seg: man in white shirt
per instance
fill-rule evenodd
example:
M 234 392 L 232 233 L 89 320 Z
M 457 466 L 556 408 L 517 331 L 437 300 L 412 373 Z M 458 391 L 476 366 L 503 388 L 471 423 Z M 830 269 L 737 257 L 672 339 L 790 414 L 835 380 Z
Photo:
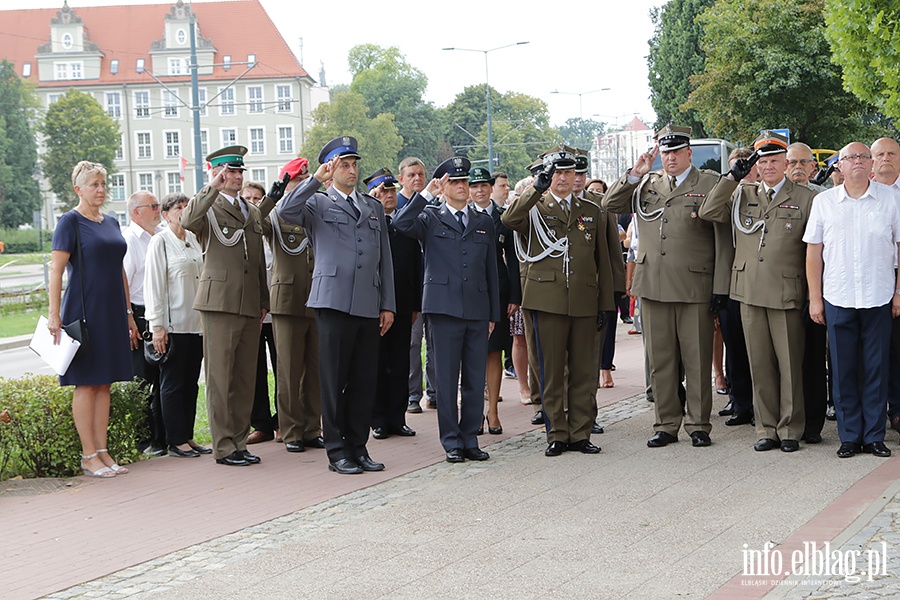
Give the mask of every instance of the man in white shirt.
M 143 289 L 146 258 L 152 235 L 159 229 L 161 217 L 159 202 L 151 192 L 139 191 L 131 195 L 126 203 L 131 223 L 122 233 L 127 245 L 127 250 L 124 259 L 124 268 L 129 287 L 131 304 L 129 315 L 134 321 L 141 335 L 147 330 L 147 322 L 144 316 L 145 310 Z M 148 416 L 149 422 L 150 438 L 139 442 L 139 448 L 151 456 L 165 455 L 167 446 L 159 396 L 159 370 L 157 366 L 148 364 L 144 359 L 142 346 L 139 339 L 131 339 L 133 365 L 135 374 L 152 387 Z
M 889 368 L 891 318 L 900 316 L 900 286 L 893 266 L 897 263 L 900 236 L 900 208 L 893 193 L 886 186 L 869 180 L 873 164 L 871 151 L 863 144 L 854 141 L 839 152 L 840 168 L 846 179 L 843 184 L 817 195 L 803 239 L 808 244 L 807 261 L 811 320 L 827 326 L 831 352 L 834 399 L 841 445 L 836 455 L 845 458 L 864 452 L 887 458 L 892 453 L 884 444 Z

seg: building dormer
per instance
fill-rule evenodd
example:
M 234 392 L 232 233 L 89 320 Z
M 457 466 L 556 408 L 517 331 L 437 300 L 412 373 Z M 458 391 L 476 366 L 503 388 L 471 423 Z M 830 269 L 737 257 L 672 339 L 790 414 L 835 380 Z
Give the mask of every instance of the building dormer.
M 170 8 L 170 12 L 164 16 L 164 37 L 154 41 L 151 46 L 152 70 L 158 76 L 183 76 L 190 75 L 190 31 L 191 9 L 182 0 L 178 0 L 176 4 Z M 199 22 L 195 21 L 196 49 L 200 75 L 211 75 L 213 71 L 212 65 L 214 60 L 215 50 L 211 40 L 204 38 L 200 35 Z
M 38 47 L 37 56 L 39 81 L 66 81 L 99 79 L 103 55 L 98 45 L 90 40 L 89 30 L 65 0 L 63 7 L 50 22 L 50 38 L 48 42 Z

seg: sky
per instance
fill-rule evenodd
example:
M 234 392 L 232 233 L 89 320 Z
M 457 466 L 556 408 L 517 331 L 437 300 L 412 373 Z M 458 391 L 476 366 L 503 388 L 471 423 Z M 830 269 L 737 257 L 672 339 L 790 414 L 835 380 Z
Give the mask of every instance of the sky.
M 518 91 L 542 99 L 548 104 L 551 124 L 561 125 L 569 118 L 579 116 L 622 126 L 636 114 L 651 126 L 655 118 L 650 102 L 647 78 L 647 42 L 654 30 L 649 15 L 651 8 L 664 4 L 666 0 L 583 0 L 554 11 L 555 3 L 530 0 L 509 0 L 438 2 L 414 2 L 409 0 L 345 1 L 332 3 L 291 0 L 259 0 L 305 69 L 315 78 L 319 77 L 320 63 L 324 63 L 327 85 L 351 83 L 346 59 L 349 49 L 363 42 L 398 47 L 411 65 L 426 73 L 429 82 L 425 99 L 444 107 L 467 86 L 485 83 L 485 53 L 441 50 L 447 46 L 483 51 L 525 41 L 529 43 L 500 49 L 487 53 L 489 83 L 498 92 Z M 158 1 L 131 0 L 69 0 L 69 7 L 133 4 L 162 4 Z M 61 8 L 62 0 L 29 0 L 28 8 Z M 0 9 L 22 8 L 22 0 L 0 0 Z

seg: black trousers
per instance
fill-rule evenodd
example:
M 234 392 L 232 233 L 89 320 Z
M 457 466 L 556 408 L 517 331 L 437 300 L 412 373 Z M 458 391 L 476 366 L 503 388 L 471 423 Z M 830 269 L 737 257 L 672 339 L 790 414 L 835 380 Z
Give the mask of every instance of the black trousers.
M 397 430 L 405 426 L 405 417 L 408 404 L 408 388 L 410 364 L 409 342 L 412 329 L 412 313 L 397 313 L 391 327 L 385 335 L 381 337 L 379 347 L 377 385 L 372 415 L 372 428 L 383 427 L 391 431 Z
M 360 456 L 369 456 L 366 448 L 377 381 L 378 356 L 380 340 L 378 318 L 357 317 L 331 309 L 316 309 L 316 321 L 319 344 L 319 363 L 323 434 L 327 454 L 330 461 L 336 461 L 342 458 L 354 459 Z
M 167 444 L 176 446 L 183 444 L 193 438 L 193 431 L 196 414 L 199 376 L 203 357 L 202 335 L 198 334 L 183 334 L 169 333 L 169 339 L 172 345 L 168 359 L 160 367 L 160 393 L 162 414 L 165 426 Z
M 828 387 L 826 362 L 827 352 L 827 327 L 813 322 L 808 316 L 808 309 L 805 309 L 805 344 L 802 368 L 805 415 L 805 435 L 812 435 L 820 434 L 824 426 L 826 416 L 828 393 Z
M 276 375 L 275 381 L 277 382 L 276 351 L 272 323 L 263 323 L 261 329 L 257 365 L 254 400 L 251 415 L 251 425 L 254 429 L 267 432 L 273 432 L 278 428 L 277 413 L 273 416 L 271 412 L 271 405 L 268 390 L 268 368 L 266 354 L 266 348 L 268 348 L 273 370 Z M 276 384 L 276 398 L 277 396 L 277 383 Z
M 149 431 L 149 437 L 140 441 L 138 447 L 142 450 L 151 445 L 166 448 L 166 430 L 160 403 L 160 372 L 158 366 L 149 364 L 144 358 L 143 351 L 143 343 L 139 343 L 137 350 L 132 350 L 132 360 L 135 376 L 143 380 L 146 386 L 150 386 L 151 394 L 146 410 L 146 420 Z M 145 311 L 145 305 L 131 304 L 135 322 L 142 337 L 147 330 L 148 324 L 144 317 Z
M 720 326 L 726 351 L 725 364 L 728 382 L 730 389 L 730 398 L 735 415 L 753 414 L 752 393 L 753 389 L 748 356 L 746 348 L 740 312 L 740 302 L 729 298 L 725 308 L 718 312 Z

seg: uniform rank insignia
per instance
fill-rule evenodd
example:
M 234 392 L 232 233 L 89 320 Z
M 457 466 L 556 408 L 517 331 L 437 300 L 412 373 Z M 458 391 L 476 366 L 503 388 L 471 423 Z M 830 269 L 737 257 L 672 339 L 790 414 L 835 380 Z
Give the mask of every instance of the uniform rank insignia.
M 371 220 L 378 220 L 377 216 L 373 215 L 370 215 L 369 218 Z
M 505 235 L 501 234 L 498 238 L 499 243 L 502 244 L 505 242 Z
M 476 230 L 476 233 L 483 234 L 487 233 L 486 232 L 486 230 Z

